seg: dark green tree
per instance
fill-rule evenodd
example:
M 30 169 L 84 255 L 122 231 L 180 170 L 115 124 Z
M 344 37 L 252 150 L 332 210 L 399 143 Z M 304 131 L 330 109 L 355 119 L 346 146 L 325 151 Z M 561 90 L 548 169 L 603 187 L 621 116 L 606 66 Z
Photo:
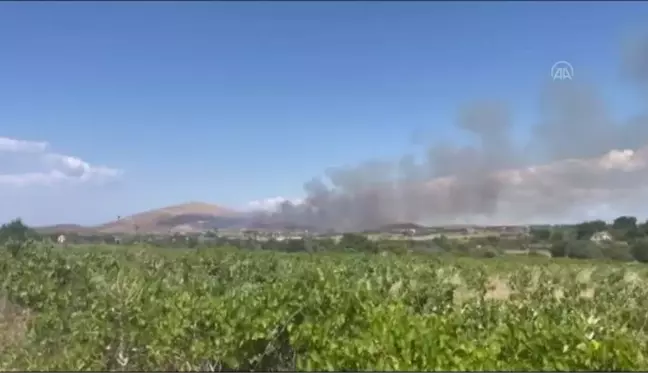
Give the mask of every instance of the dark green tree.
M 620 240 L 624 240 L 629 241 L 633 240 L 641 236 L 637 225 L 637 221 L 636 217 L 628 216 L 620 216 L 613 221 L 612 228 L 612 232 L 615 237 Z
M 534 242 L 539 242 L 548 241 L 551 237 L 552 233 L 550 229 L 548 228 L 532 228 L 530 232 L 532 238 Z
M 553 241 L 549 249 L 550 252 L 552 257 L 565 257 L 566 255 L 568 242 L 565 240 L 556 240 L 554 241 Z
M 603 254 L 600 247 L 592 241 L 588 240 L 573 240 L 568 242 L 565 248 L 565 256 L 572 258 L 581 259 L 593 259 L 602 258 Z
M 589 221 L 581 223 L 576 226 L 576 240 L 589 240 L 594 234 L 598 232 L 605 231 L 607 227 L 606 221 L 598 220 L 592 220 L 594 221 Z
M 0 246 L 4 246 L 14 256 L 18 255 L 23 250 L 30 239 L 37 239 L 38 237 L 37 233 L 32 229 L 25 225 L 20 218 L 17 218 L 8 223 L 4 224 L 0 227 Z
M 627 243 L 623 242 L 612 242 L 610 243 L 606 243 L 600 246 L 602 253 L 604 257 L 609 259 L 623 261 L 630 261 L 634 260 L 631 250 L 631 248 Z
M 491 235 L 486 237 L 486 244 L 492 246 L 496 247 L 500 242 L 500 237 L 498 236 Z
M 344 233 L 338 245 L 341 249 L 345 250 L 349 250 L 365 252 L 378 252 L 378 248 L 376 244 L 367 238 L 365 235 L 353 233 Z
M 645 237 L 643 236 L 648 236 L 648 220 L 643 223 L 639 224 L 638 223 L 637 229 L 638 227 L 638 236 Z
M 612 228 L 616 230 L 625 230 L 636 229 L 637 227 L 637 221 L 636 217 L 628 216 L 620 216 L 613 221 Z
M 284 241 L 283 240 L 284 246 L 284 251 L 291 252 L 302 252 L 307 250 L 307 246 L 305 240 L 303 239 L 288 239 Z
M 24 224 L 20 218 L 18 218 L 0 226 L 0 244 L 6 243 L 10 240 L 17 242 L 24 242 L 30 239 L 34 239 L 38 236 L 35 231 Z
M 313 242 L 313 250 L 316 251 L 330 251 L 335 250 L 336 246 L 336 241 L 330 238 L 321 238 L 319 239 L 314 239 Z
M 636 241 L 632 244 L 631 249 L 631 253 L 635 260 L 642 262 L 648 262 L 648 239 L 644 238 Z

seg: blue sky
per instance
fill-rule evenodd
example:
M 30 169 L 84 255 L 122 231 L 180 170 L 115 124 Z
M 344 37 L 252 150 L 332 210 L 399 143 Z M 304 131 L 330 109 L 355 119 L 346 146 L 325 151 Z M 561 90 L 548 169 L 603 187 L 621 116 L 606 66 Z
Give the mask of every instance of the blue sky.
M 303 182 L 332 166 L 342 166 L 376 158 L 390 158 L 421 150 L 412 142 L 417 133 L 427 140 L 463 142 L 466 135 L 453 128 L 458 107 L 465 102 L 484 98 L 505 100 L 515 112 L 517 140 L 523 142 L 534 119 L 537 95 L 554 61 L 569 60 L 579 76 L 586 76 L 604 88 L 614 111 L 623 116 L 631 102 L 618 84 L 618 62 L 621 40 L 648 19 L 648 3 L 594 2 L 339 2 L 64 2 L 0 3 L 0 137 L 22 141 L 47 142 L 47 153 L 77 157 L 92 166 L 106 166 L 100 183 L 80 178 L 73 184 L 1 185 L 0 219 L 22 216 L 34 224 L 70 222 L 92 224 L 142 210 L 189 201 L 202 201 L 243 208 L 250 201 L 280 196 L 301 197 Z M 14 153 L 0 158 L 0 175 L 42 170 L 18 169 L 34 162 Z

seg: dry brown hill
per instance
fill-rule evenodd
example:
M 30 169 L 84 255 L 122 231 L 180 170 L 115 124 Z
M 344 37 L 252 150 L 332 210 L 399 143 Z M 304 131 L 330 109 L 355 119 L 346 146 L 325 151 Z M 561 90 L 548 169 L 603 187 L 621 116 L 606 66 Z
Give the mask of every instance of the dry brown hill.
M 198 202 L 188 203 L 152 210 L 121 218 L 117 220 L 94 228 L 103 233 L 135 233 L 136 229 L 138 233 L 167 233 L 177 224 L 176 220 L 182 220 L 183 217 L 187 217 L 193 222 L 200 222 L 202 218 L 207 219 L 215 217 L 220 217 L 237 216 L 237 212 L 221 206 Z

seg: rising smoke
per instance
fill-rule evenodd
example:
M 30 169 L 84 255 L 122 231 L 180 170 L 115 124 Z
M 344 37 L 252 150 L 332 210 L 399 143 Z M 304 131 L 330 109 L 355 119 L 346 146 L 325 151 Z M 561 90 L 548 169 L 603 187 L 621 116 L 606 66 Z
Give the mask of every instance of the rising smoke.
M 409 155 L 393 161 L 371 161 L 356 166 L 328 170 L 325 178 L 315 178 L 305 183 L 306 199 L 300 204 L 284 202 L 275 213 L 259 213 L 265 220 L 278 223 L 311 226 L 321 230 L 355 231 L 375 228 L 397 222 L 417 222 L 425 224 L 476 223 L 505 224 L 582 218 L 589 213 L 597 214 L 606 209 L 624 213 L 641 205 L 640 201 L 648 195 L 643 186 L 648 184 L 648 111 L 624 123 L 614 122 L 598 92 L 581 78 L 570 81 L 552 82 L 550 76 L 540 96 L 540 120 L 529 143 L 520 148 L 511 141 L 511 114 L 504 103 L 487 101 L 469 104 L 459 109 L 457 127 L 477 138 L 477 146 L 431 145 L 422 160 Z M 623 76 L 629 79 L 633 87 L 644 93 L 648 85 L 648 38 L 634 43 L 624 51 Z

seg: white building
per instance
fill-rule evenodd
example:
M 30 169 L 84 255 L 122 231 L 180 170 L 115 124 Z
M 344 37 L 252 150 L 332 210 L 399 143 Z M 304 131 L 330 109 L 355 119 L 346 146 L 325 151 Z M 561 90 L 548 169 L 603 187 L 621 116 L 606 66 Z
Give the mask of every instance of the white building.
M 609 232 L 605 231 L 600 231 L 592 235 L 591 240 L 592 241 L 599 243 L 600 242 L 608 242 L 613 240 L 613 239 Z

